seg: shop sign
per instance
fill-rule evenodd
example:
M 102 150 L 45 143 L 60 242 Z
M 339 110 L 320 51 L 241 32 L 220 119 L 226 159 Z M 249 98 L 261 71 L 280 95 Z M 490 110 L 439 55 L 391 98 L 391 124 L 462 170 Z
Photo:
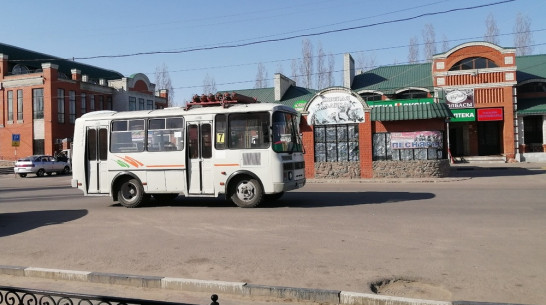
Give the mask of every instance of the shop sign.
M 296 101 L 298 102 L 294 102 L 293 107 L 296 111 L 301 112 L 299 113 L 303 112 L 304 109 L 306 104 L 307 104 L 307 101 Z
M 426 104 L 430 104 L 434 103 L 434 102 L 433 98 L 425 98 L 421 99 L 399 100 L 376 101 L 368 101 L 368 105 L 373 108 L 376 107 L 389 107 L 408 106 Z
M 328 92 L 323 94 L 316 96 L 312 101 L 308 108 L 308 120 L 309 124 L 314 125 L 342 124 L 357 123 L 362 123 L 365 119 L 364 111 L 362 103 L 354 96 L 343 92 Z
M 475 109 L 450 109 L 454 116 L 455 117 L 451 118 L 450 122 L 467 122 L 476 121 L 476 113 Z
M 470 108 L 474 108 L 474 89 L 445 89 L 445 94 L 446 102 L 451 110 L 452 109 Z
M 443 146 L 443 135 L 441 131 L 417 131 L 413 132 L 391 132 L 391 149 L 405 149 L 428 148 L 437 148 L 441 149 Z
M 477 109 L 477 117 L 478 121 L 502 121 L 503 119 L 503 108 L 484 108 L 482 109 Z

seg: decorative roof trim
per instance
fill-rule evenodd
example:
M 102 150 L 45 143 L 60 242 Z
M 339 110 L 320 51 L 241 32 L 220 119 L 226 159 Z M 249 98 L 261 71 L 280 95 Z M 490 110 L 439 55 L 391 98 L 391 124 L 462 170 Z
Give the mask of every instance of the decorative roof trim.
M 495 44 L 483 41 L 481 42 L 470 42 L 461 44 L 451 49 L 444 53 L 438 54 L 433 56 L 433 60 L 442 59 L 446 59 L 455 52 L 464 48 L 475 46 L 483 46 L 491 48 L 496 50 L 502 54 L 505 54 L 516 53 L 516 49 L 514 48 L 503 48 Z

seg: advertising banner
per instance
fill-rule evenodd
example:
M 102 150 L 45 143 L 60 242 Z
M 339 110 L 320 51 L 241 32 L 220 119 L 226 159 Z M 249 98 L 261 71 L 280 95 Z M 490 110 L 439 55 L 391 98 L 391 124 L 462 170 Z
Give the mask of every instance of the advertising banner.
M 391 149 L 404 149 L 427 148 L 443 148 L 443 135 L 441 131 L 417 131 L 413 132 L 395 132 L 391 133 Z
M 503 119 L 503 108 L 484 108 L 482 109 L 477 109 L 477 115 L 478 121 L 502 121 Z
M 365 119 L 364 108 L 360 101 L 355 97 L 349 94 L 342 92 L 328 92 L 318 96 L 311 102 L 308 108 L 308 122 L 312 125 L 342 124 L 355 123 L 362 123 Z

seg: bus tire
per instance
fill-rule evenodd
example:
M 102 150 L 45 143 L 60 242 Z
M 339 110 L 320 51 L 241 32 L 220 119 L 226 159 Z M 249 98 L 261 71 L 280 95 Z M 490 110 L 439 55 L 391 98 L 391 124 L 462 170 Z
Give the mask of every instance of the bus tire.
M 118 199 L 121 205 L 127 208 L 135 208 L 139 206 L 144 202 L 146 198 L 142 184 L 136 179 L 132 178 L 131 179 L 127 179 L 122 182 L 119 188 L 118 193 Z
M 230 198 L 238 207 L 245 208 L 252 208 L 257 206 L 261 203 L 263 196 L 263 190 L 259 181 L 248 177 L 242 177 L 244 178 L 237 179 L 233 185 Z

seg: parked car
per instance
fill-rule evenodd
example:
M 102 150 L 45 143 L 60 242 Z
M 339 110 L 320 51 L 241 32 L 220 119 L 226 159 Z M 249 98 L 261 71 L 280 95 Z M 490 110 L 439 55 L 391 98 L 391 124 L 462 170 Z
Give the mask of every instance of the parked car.
M 28 173 L 33 173 L 40 177 L 46 175 L 44 174 L 50 175 L 55 172 L 59 175 L 63 174 L 67 174 L 71 172 L 70 164 L 64 161 L 60 161 L 53 157 L 48 155 L 34 155 L 28 157 L 22 158 L 16 161 L 14 168 L 14 172 L 21 177 L 26 177 Z

